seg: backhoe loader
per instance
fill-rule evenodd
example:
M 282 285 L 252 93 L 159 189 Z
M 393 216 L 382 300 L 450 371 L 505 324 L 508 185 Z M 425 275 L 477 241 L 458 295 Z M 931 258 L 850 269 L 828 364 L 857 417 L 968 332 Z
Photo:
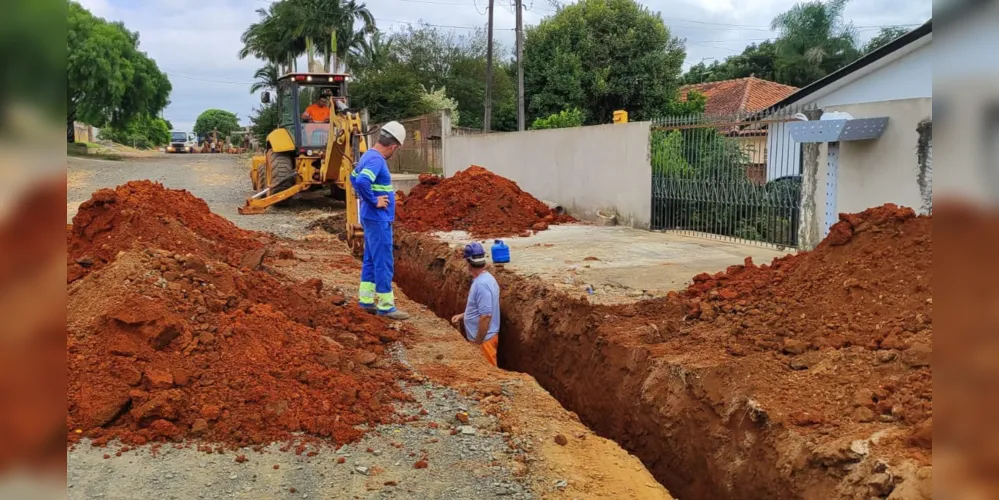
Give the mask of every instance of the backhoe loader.
M 363 230 L 359 222 L 359 204 L 349 179 L 350 173 L 367 148 L 367 126 L 360 112 L 350 109 L 347 99 L 347 75 L 334 73 L 290 73 L 279 78 L 277 89 L 278 127 L 267 135 L 264 155 L 256 155 L 251 158 L 250 177 L 254 193 L 238 211 L 243 215 L 263 213 L 267 208 L 290 198 L 304 191 L 329 187 L 332 196 L 346 202 L 346 240 L 350 248 L 357 254 L 363 253 Z M 302 116 L 303 101 L 323 95 L 330 103 L 329 122 L 315 122 Z M 270 93 L 266 91 L 261 95 L 261 103 L 270 104 Z

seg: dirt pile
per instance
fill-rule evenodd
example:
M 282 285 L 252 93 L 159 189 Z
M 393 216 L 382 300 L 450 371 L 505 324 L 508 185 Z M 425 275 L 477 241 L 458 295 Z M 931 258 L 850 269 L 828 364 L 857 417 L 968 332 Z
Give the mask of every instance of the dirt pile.
M 831 227 L 830 234 L 815 250 L 776 259 L 769 265 L 756 266 L 749 258 L 743 266 L 733 266 L 722 273 L 697 275 L 684 293 L 687 318 L 696 318 L 728 332 L 730 350 L 774 350 L 797 354 L 810 350 L 859 346 L 874 350 L 883 349 L 905 350 L 917 343 L 928 341 L 932 308 L 931 280 L 932 276 L 931 217 L 917 217 L 911 209 L 885 205 L 857 214 L 843 214 L 840 221 Z
M 168 190 L 158 183 L 144 180 L 130 182 L 114 189 L 102 189 L 95 192 L 89 200 L 81 204 L 69 230 L 71 234 L 68 243 L 67 280 L 71 282 L 94 270 L 100 269 L 115 257 L 119 251 L 126 250 L 137 244 L 173 250 L 181 254 L 195 253 L 207 258 L 218 259 L 236 267 L 245 251 L 262 247 L 264 235 L 240 229 L 228 220 L 210 212 L 206 203 L 185 190 Z
M 397 206 L 397 221 L 405 229 L 418 232 L 464 230 L 479 238 L 503 237 L 528 234 L 547 229 L 549 225 L 576 221 L 568 215 L 557 215 L 545 204 L 519 188 L 515 182 L 490 172 L 482 167 L 472 166 L 445 179 L 429 174 L 421 174 L 419 178 L 420 183 L 411 190 L 408 196 L 402 197 Z
M 200 199 L 150 183 L 134 183 L 111 190 L 100 191 L 82 207 L 69 236 L 69 246 L 109 258 L 69 286 L 67 321 L 68 409 L 66 424 L 70 444 L 85 436 L 100 444 L 116 438 L 128 445 L 195 438 L 227 448 L 295 440 L 341 444 L 361 437 L 363 426 L 395 421 L 392 401 L 408 399 L 396 383 L 407 375 L 385 354 L 385 345 L 400 339 L 397 327 L 343 303 L 343 298 L 325 294 L 320 279 L 288 284 L 257 268 L 259 263 L 296 258 L 290 250 L 264 251 L 255 234 L 219 222 Z M 133 245 L 123 245 L 125 229 L 147 237 Z M 113 254 L 94 243 L 107 240 L 128 249 Z M 93 221 L 106 229 L 102 232 L 81 224 Z

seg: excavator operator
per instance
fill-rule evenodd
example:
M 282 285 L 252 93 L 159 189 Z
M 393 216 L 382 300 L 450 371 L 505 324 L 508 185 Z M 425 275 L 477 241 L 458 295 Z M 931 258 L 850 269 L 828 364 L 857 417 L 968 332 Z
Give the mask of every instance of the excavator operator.
M 321 95 L 317 101 L 306 108 L 306 109 L 302 116 L 303 121 L 310 121 L 316 123 L 322 123 L 329 122 L 330 118 L 330 113 L 329 100 L 327 96 Z

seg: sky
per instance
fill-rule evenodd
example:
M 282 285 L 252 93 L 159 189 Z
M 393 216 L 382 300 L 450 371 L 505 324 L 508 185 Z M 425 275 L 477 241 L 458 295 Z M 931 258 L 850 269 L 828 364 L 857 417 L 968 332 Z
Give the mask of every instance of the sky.
M 77 0 L 95 15 L 111 21 L 122 21 L 129 30 L 139 32 L 140 46 L 170 78 L 173 88 L 164 116 L 179 130 L 190 130 L 199 114 L 206 109 L 217 108 L 237 113 L 242 124 L 248 124 L 253 109 L 259 106 L 259 96 L 248 93 L 254 73 L 264 62 L 251 58 L 239 61 L 237 54 L 241 48 L 240 35 L 252 23 L 259 19 L 255 9 L 267 7 L 271 0 Z M 687 56 L 683 69 L 702 61 L 709 62 L 740 53 L 746 45 L 774 37 L 776 33 L 769 29 L 770 19 L 794 5 L 795 0 L 638 0 L 646 7 L 661 14 L 672 34 L 686 40 Z M 487 0 L 365 0 L 379 28 L 390 32 L 421 21 L 461 33 L 487 24 Z M 932 12 L 932 0 L 854 0 L 846 7 L 846 18 L 858 28 L 861 44 L 875 35 L 882 26 L 903 25 L 913 28 L 929 19 Z M 514 39 L 515 15 L 511 0 L 496 0 L 494 23 L 496 40 L 512 50 Z M 566 0 L 524 0 L 524 24 L 529 26 L 554 13 L 553 2 L 570 3 Z

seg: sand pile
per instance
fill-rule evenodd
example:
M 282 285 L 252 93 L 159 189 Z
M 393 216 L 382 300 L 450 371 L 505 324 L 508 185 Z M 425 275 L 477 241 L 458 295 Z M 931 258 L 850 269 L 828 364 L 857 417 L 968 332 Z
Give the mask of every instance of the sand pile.
M 397 221 L 405 229 L 418 232 L 464 230 L 479 238 L 505 237 L 519 235 L 529 235 L 531 231 L 546 230 L 550 224 L 573 222 L 573 218 L 567 215 L 557 215 L 544 203 L 520 189 L 515 182 L 492 173 L 482 167 L 472 166 L 445 179 L 429 174 L 420 174 L 419 183 L 397 205 Z
M 256 233 L 241 230 L 208 211 L 206 204 L 187 193 L 169 190 L 153 183 L 131 183 L 114 191 L 102 190 L 81 207 L 69 236 L 69 247 L 96 257 L 84 276 L 69 285 L 67 320 L 68 409 L 66 424 L 70 443 L 87 436 L 99 445 L 115 438 L 127 444 L 195 438 L 227 448 L 295 440 L 339 444 L 357 439 L 365 432 L 360 426 L 395 421 L 392 400 L 405 399 L 396 382 L 406 376 L 385 353 L 385 345 L 399 339 L 399 332 L 387 323 L 325 293 L 320 279 L 289 285 L 254 267 L 267 258 Z M 125 230 L 146 237 L 126 246 Z M 288 249 L 273 257 L 295 258 Z M 71 253 L 71 267 L 78 264 Z

